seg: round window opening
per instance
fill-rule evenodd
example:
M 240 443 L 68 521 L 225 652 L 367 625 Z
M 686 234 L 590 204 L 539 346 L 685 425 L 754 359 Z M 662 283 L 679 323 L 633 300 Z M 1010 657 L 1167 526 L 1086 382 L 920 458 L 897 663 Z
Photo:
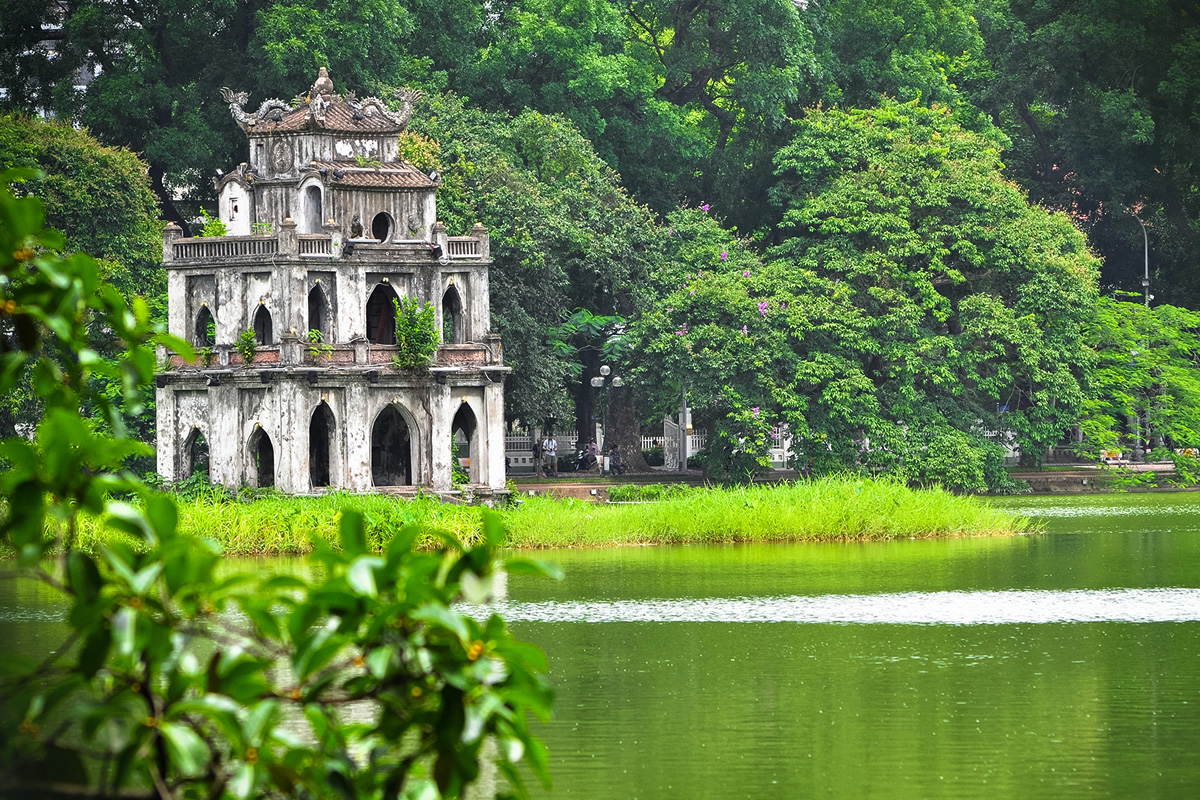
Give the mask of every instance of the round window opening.
M 372 222 L 371 229 L 373 238 L 382 242 L 386 242 L 390 240 L 393 227 L 393 222 L 391 217 L 385 212 L 381 212 L 375 216 Z

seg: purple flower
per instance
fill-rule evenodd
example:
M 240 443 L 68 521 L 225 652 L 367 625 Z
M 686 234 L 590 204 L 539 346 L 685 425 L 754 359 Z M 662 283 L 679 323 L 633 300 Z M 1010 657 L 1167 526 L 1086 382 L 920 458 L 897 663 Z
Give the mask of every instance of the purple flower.
M 749 270 L 747 270 L 743 272 L 743 277 L 748 278 L 749 278 L 751 274 Z
M 673 307 L 667 307 L 666 311 L 667 310 L 669 312 L 673 312 Z
M 689 295 L 693 295 L 695 294 L 695 290 L 693 289 L 689 291 Z
M 720 254 L 720 260 L 722 261 L 726 261 L 728 257 L 727 251 L 722 251 Z
M 670 234 L 674 234 L 674 230 L 673 228 L 669 228 L 668 233 Z
M 705 203 L 700 206 L 700 210 L 704 212 L 708 212 L 710 209 L 710 205 L 707 203 Z
M 768 314 L 769 302 L 764 300 L 758 304 L 758 309 L 760 314 L 764 317 Z
M 751 408 L 752 411 L 754 416 L 756 417 L 758 416 L 760 411 L 760 407 L 756 406 Z
M 688 273 L 685 275 L 686 279 L 690 280 L 692 276 L 690 275 L 692 274 Z
M 787 306 L 787 302 L 785 302 L 787 301 L 781 302 L 780 307 L 781 310 L 786 310 Z
M 748 335 L 748 329 L 746 325 L 743 325 L 741 331 L 742 335 Z

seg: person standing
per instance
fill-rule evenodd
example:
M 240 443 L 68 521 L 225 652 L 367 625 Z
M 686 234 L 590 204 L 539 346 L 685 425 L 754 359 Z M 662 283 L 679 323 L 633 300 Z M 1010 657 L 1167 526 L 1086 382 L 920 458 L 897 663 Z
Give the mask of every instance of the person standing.
M 543 461 L 542 441 L 535 437 L 532 444 L 532 452 L 534 468 L 534 474 L 541 478 Z
M 558 477 L 558 471 L 557 450 L 558 444 L 552 433 L 548 433 L 542 444 L 543 454 L 553 472 L 554 477 Z

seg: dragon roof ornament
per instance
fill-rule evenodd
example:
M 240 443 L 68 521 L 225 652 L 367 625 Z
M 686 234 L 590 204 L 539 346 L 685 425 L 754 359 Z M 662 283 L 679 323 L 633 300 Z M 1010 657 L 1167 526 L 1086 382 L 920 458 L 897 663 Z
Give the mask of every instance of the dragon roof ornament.
M 250 132 L 256 130 L 264 132 L 333 129 L 352 132 L 364 127 L 380 133 L 403 131 L 413 115 L 415 105 L 424 95 L 418 90 L 403 88 L 396 90 L 394 95 L 402 106 L 396 111 L 390 111 L 383 100 L 373 96 L 359 99 L 353 91 L 344 96 L 333 93 L 333 85 L 325 68 L 321 68 L 320 76 L 306 94 L 298 96 L 289 103 L 276 98 L 266 99 L 255 112 L 247 112 L 243 106 L 249 101 L 249 93 L 222 88 L 221 93 L 234 119 L 243 131 Z M 330 113 L 336 109 L 341 113 Z

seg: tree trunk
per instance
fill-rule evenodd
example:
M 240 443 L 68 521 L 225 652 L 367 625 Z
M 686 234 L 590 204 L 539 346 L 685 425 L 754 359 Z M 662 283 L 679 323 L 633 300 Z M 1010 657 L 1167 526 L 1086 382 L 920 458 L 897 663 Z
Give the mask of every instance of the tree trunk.
M 599 376 L 599 353 L 589 350 L 584 350 L 579 354 L 584 368 L 574 390 L 575 408 L 575 426 L 579 441 L 576 446 L 582 446 L 595 435 L 596 409 L 597 390 L 590 385 L 591 378 Z
M 650 470 L 641 453 L 640 415 L 637 408 L 634 394 L 629 387 L 610 388 L 611 396 L 608 416 L 606 420 L 606 449 L 615 444 L 619 447 L 622 458 L 629 472 L 644 472 Z
M 157 198 L 164 217 L 169 221 L 178 224 L 182 229 L 184 238 L 192 236 L 188 222 L 174 205 L 170 190 L 166 187 L 164 182 L 165 172 L 163 168 L 152 164 L 148 169 L 148 173 L 151 180 L 151 187 Z

